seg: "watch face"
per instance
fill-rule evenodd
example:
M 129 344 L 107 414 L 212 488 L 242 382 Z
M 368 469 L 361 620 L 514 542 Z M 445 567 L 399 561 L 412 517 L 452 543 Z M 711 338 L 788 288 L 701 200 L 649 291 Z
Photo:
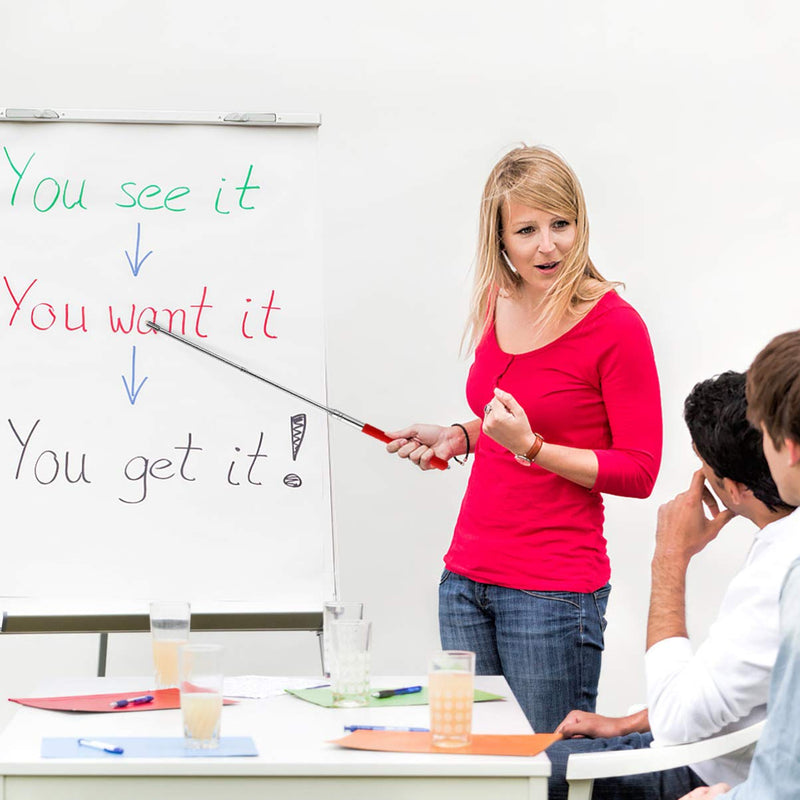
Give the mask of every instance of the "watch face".
M 525 456 L 521 455 L 515 455 L 515 460 L 519 463 L 525 466 L 530 467 L 533 462 Z

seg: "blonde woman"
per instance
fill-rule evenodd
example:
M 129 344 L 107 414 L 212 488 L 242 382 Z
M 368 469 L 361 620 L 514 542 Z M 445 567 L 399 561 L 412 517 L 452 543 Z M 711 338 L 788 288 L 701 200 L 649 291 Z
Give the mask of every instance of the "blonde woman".
M 603 492 L 636 498 L 650 495 L 660 465 L 662 433 L 659 386 L 651 344 L 643 321 L 596 269 L 588 255 L 588 224 L 582 188 L 572 170 L 556 153 L 542 147 L 520 147 L 507 154 L 491 172 L 483 193 L 473 302 L 467 337 L 475 355 L 465 390 L 475 419 L 449 426 L 415 425 L 393 433 L 388 449 L 427 471 L 434 455 L 445 459 L 474 452 L 474 462 L 440 583 L 439 612 L 442 647 L 476 651 L 478 674 L 504 674 L 536 731 L 553 731 L 570 709 L 595 710 L 610 572 L 603 529 Z

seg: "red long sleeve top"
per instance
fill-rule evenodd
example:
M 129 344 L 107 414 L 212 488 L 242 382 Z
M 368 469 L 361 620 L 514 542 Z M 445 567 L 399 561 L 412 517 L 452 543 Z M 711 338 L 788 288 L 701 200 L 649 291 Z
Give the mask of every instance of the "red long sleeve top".
M 652 490 L 660 466 L 662 437 L 660 393 L 653 352 L 647 329 L 637 312 L 613 291 L 609 291 L 575 326 L 553 342 L 528 353 L 510 355 L 501 350 L 492 326 L 477 348 L 467 383 L 467 398 L 472 411 L 482 419 L 484 405 L 492 399 L 495 386 L 511 393 L 525 410 L 533 428 L 549 443 L 594 450 L 598 460 L 598 476 L 590 490 L 535 465 L 527 467 L 515 461 L 513 454 L 481 432 L 470 477 L 445 563 L 448 569 L 476 581 L 525 590 L 592 592 L 609 581 L 610 569 L 603 532 L 604 510 L 601 492 L 633 497 L 647 497 Z

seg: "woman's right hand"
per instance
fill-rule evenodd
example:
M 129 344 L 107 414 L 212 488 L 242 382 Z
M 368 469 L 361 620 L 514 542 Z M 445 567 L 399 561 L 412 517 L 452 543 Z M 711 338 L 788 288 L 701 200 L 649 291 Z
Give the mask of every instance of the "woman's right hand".
M 458 428 L 449 427 L 427 424 L 416 424 L 394 432 L 388 430 L 387 435 L 393 439 L 386 447 L 388 453 L 396 453 L 399 457 L 407 459 L 424 471 L 431 469 L 430 460 L 436 456 L 446 461 L 459 452 L 457 448 L 459 437 L 463 440 L 463 432 Z

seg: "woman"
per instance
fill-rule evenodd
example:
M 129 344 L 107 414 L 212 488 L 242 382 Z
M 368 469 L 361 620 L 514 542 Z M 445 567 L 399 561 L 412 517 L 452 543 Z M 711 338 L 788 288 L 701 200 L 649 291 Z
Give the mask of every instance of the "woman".
M 416 425 L 395 433 L 387 449 L 427 470 L 434 455 L 444 459 L 476 453 L 440 585 L 440 629 L 443 648 L 475 650 L 478 674 L 504 674 L 535 731 L 553 731 L 570 709 L 595 710 L 610 573 L 603 530 L 603 492 L 631 497 L 648 497 L 656 478 L 661 458 L 661 416 L 658 380 L 648 332 L 638 314 L 599 273 L 588 256 L 588 224 L 582 190 L 575 174 L 558 155 L 542 147 L 520 147 L 507 154 L 490 173 L 482 199 L 479 246 L 468 338 L 475 352 L 467 383 L 467 400 L 477 418 L 450 426 Z

